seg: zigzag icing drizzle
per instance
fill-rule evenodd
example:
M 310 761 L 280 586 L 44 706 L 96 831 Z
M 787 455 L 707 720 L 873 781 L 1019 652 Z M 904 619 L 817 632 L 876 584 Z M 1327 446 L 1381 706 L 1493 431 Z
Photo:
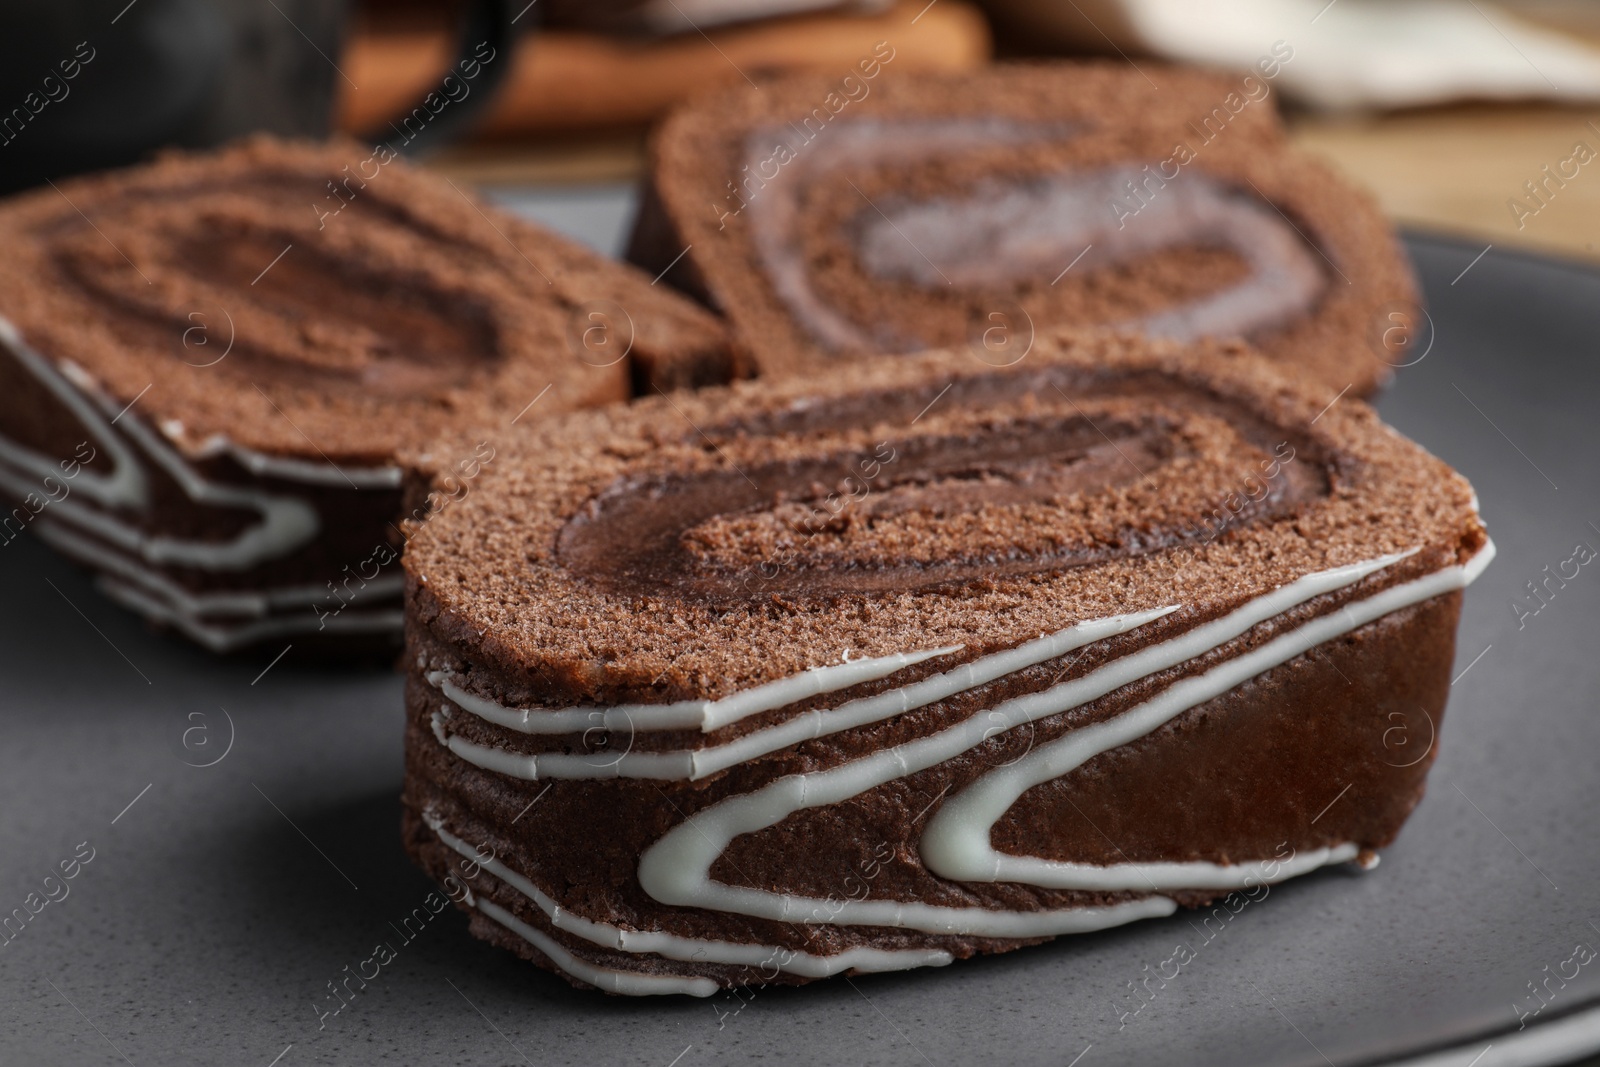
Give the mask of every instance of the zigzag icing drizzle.
M 680 823 L 643 853 L 637 875 L 645 892 L 657 902 L 785 922 L 900 927 L 932 933 L 1024 938 L 1094 930 L 1176 910 L 1173 899 L 1155 894 L 1108 907 L 1026 911 L 936 906 L 916 901 L 820 899 L 715 882 L 709 872 L 736 837 L 776 825 L 800 810 L 839 803 L 875 787 L 955 758 L 1004 730 L 1061 714 L 1160 671 L 1197 658 L 1302 603 L 1349 586 L 1414 553 L 1408 552 L 1308 575 L 1175 638 L 1137 650 L 1070 681 L 1011 699 L 946 729 L 823 771 L 785 776 L 754 791 L 722 799 Z M 1296 656 L 1397 610 L 1463 588 L 1477 577 L 1495 553 L 1491 542 L 1470 560 L 1388 588 L 1311 620 L 1201 674 L 1183 679 L 1111 719 L 1074 730 L 987 774 L 944 802 L 921 835 L 920 854 L 930 872 L 953 881 L 1019 883 L 1053 888 L 1113 891 L 1231 889 L 1264 880 L 1262 864 L 1166 863 L 1078 864 L 1000 854 L 990 847 L 990 829 L 1029 787 L 1068 774 L 1093 756 L 1144 737 L 1176 716 Z M 434 734 L 456 755 L 487 769 L 521 778 L 697 778 L 803 740 L 894 716 L 1117 633 L 1125 632 L 1177 609 L 1169 608 L 1084 623 L 884 694 L 817 711 L 721 746 L 682 752 L 630 753 L 604 767 L 587 756 L 513 754 L 447 735 L 437 714 Z M 713 963 L 775 965 L 780 949 L 630 931 L 565 913 L 530 881 L 496 861 L 486 867 L 542 910 L 555 927 L 610 949 Z M 433 672 L 428 678 L 460 709 L 525 733 L 555 732 L 552 716 L 597 715 L 583 723 L 609 722 L 605 710 L 510 709 L 463 692 L 445 672 Z M 599 983 L 569 965 L 573 954 L 559 947 L 549 958 L 582 980 L 619 992 L 710 994 L 720 987 L 706 979 L 606 971 Z M 892 969 L 946 962 L 923 953 L 885 953 L 856 962 L 799 954 L 777 969 L 812 977 L 845 969 Z M 810 695 L 847 687 L 828 667 L 746 692 L 744 715 L 767 709 L 791 691 Z M 1276 870 L 1278 880 L 1356 857 L 1358 846 L 1348 843 L 1299 854 Z M 551 940 L 485 900 L 479 910 L 540 947 Z M 686 711 L 680 709 L 624 721 L 636 729 L 681 729 Z M 873 679 L 893 672 L 887 658 L 846 665 Z M 471 857 L 472 851 L 430 815 L 429 824 L 446 845 Z M 953 650 L 938 649 L 909 654 L 907 665 Z
M 627 753 L 616 759 L 560 754 L 524 755 L 444 736 L 442 721 L 434 721 L 435 735 L 457 755 L 481 767 L 519 778 L 642 778 L 695 780 L 797 743 L 888 718 L 934 702 L 1143 624 L 1178 609 L 1165 608 L 1084 623 L 887 693 L 851 701 L 832 709 L 817 709 L 723 745 L 677 752 Z M 765 691 L 766 701 L 748 703 L 740 717 L 783 706 L 805 697 L 886 676 L 904 666 L 958 650 L 956 646 L 820 668 L 746 692 L 752 694 Z M 515 714 L 474 696 L 460 705 L 461 690 L 440 671 L 429 676 L 454 703 L 491 721 L 500 722 Z M 670 714 L 648 718 L 648 706 L 633 706 L 640 710 L 629 726 L 638 731 L 672 729 Z M 524 716 L 559 715 L 562 723 L 577 721 L 571 717 L 591 712 L 525 712 Z M 782 687 L 814 678 L 826 688 Z M 871 664 L 873 670 L 846 673 L 847 669 Z M 605 712 L 592 712 L 605 721 Z
M 425 816 L 427 823 L 447 846 L 492 873 L 535 904 L 554 927 L 611 950 L 656 954 L 670 959 L 759 967 L 767 965 L 809 977 L 825 977 L 852 969 L 867 972 L 900 970 L 920 966 L 942 966 L 952 961 L 950 953 L 940 950 L 887 950 L 860 948 L 829 956 L 784 950 L 773 946 L 684 937 L 662 932 L 626 930 L 617 926 L 584 918 L 562 908 L 532 882 L 495 859 L 485 860 L 469 845 L 444 829 L 437 816 Z M 608 991 L 627 993 L 684 992 L 706 997 L 720 988 L 709 979 L 643 975 L 636 972 L 610 971 L 612 984 L 598 983 L 562 965 L 566 970 Z M 526 937 L 524 929 L 540 933 L 519 922 L 514 926 L 497 914 L 491 902 L 478 897 L 472 902 L 491 917 Z M 633 988 L 625 987 L 641 979 L 647 981 Z M 792 957 L 780 966 L 780 956 Z M 530 937 L 544 952 L 544 945 Z
M 1157 889 L 1198 888 L 1232 889 L 1244 886 L 1239 868 L 1205 863 L 1116 864 L 1103 867 L 1005 855 L 993 850 L 988 840 L 991 828 L 1029 787 L 1066 775 L 1094 756 L 1143 737 L 1179 714 L 1309 650 L 1393 612 L 1469 585 L 1493 557 L 1492 543 L 1465 565 L 1452 566 L 1382 591 L 1307 622 L 1253 650 L 1229 660 L 1200 675 L 1182 679 L 1149 700 L 1112 719 L 1081 728 L 1031 751 L 1014 764 L 993 770 L 943 805 L 926 827 L 919 850 L 930 870 L 943 877 L 964 881 L 1018 882 L 1054 888 L 1123 889 L 1142 884 Z M 1294 605 L 1310 597 L 1298 595 L 1302 587 L 1312 588 L 1342 572 L 1363 576 L 1404 556 L 1389 556 L 1375 562 L 1306 577 L 1257 600 L 1256 604 L 1282 597 Z M 1224 633 L 1217 645 L 1237 634 L 1230 632 L 1234 618 L 1250 611 L 1254 604 L 1177 639 L 1130 655 L 1129 660 L 1191 638 L 1208 641 Z M 1220 629 L 1201 638 L 1212 626 Z
M 315 539 L 322 527 L 316 508 L 300 497 L 206 479 L 134 412 L 122 411 L 85 370 L 68 360 L 56 364 L 29 346 L 10 321 L 0 317 L 0 347 L 69 409 L 113 463 L 109 474 L 82 468 L 73 480 L 73 495 L 53 502 L 37 524 L 41 537 L 64 554 L 101 572 L 100 583 L 109 596 L 155 619 L 171 624 L 219 652 L 265 636 L 316 630 L 324 625 L 309 607 L 327 594 L 325 587 L 304 585 L 253 591 L 192 592 L 182 588 L 160 568 L 172 565 L 216 573 L 239 572 L 290 555 Z M 136 453 L 143 452 L 198 505 L 254 511 L 260 519 L 229 540 L 196 541 L 151 534 L 116 517 L 113 509 L 142 509 L 151 505 L 150 475 Z M 200 455 L 229 454 L 254 473 L 317 487 L 345 481 L 340 473 L 304 461 L 266 455 L 214 436 L 202 444 Z M 0 488 L 19 499 L 38 490 L 41 478 L 60 475 L 55 460 L 0 434 Z M 401 612 L 391 607 L 375 610 L 354 608 L 326 621 L 328 628 L 360 632 L 393 632 L 401 625 Z M 398 468 L 343 469 L 351 483 L 361 488 L 387 488 L 398 484 Z M 274 609 L 300 604 L 308 609 L 302 614 L 220 624 L 210 617 L 219 612 L 265 616 Z M 397 575 L 363 589 L 366 600 L 395 595 L 404 581 Z

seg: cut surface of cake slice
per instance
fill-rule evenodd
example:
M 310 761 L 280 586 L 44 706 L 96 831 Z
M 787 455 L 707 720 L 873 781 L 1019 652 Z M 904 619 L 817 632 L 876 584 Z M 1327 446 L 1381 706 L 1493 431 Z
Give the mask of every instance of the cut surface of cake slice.
M 1020 359 L 1035 335 L 1059 327 L 1116 328 L 1176 339 L 1245 337 L 1285 369 L 1328 390 L 1366 396 L 1424 349 L 1428 329 L 1404 253 L 1372 198 L 1289 144 L 1274 109 L 1272 78 L 1291 57 L 1266 55 L 1255 71 L 1233 75 L 1108 63 L 1012 64 L 962 75 L 897 72 L 890 48 L 843 82 L 819 75 L 794 75 L 730 87 L 685 106 L 668 118 L 653 138 L 647 187 L 628 254 L 728 317 L 761 375 L 829 373 L 875 355 L 967 344 L 995 364 Z
M 456 430 L 479 433 L 451 462 L 460 489 L 493 457 L 493 442 L 538 401 L 531 418 L 726 377 L 732 366 L 724 330 L 707 312 L 636 271 L 484 204 L 451 183 L 355 142 L 312 146 L 259 139 L 214 153 L 172 155 L 149 165 L 63 183 L 0 204 L 0 487 L 12 507 L 0 520 L 6 542 L 28 529 L 91 570 L 112 597 L 217 651 L 293 636 L 304 642 L 393 644 L 399 633 L 400 472 L 394 455 Z
M 1045 336 L 1021 365 L 992 369 L 961 350 L 872 362 L 849 383 L 762 381 L 566 416 L 505 450 L 478 490 L 419 529 L 407 554 L 406 848 L 472 916 L 473 931 L 577 982 L 618 993 L 710 993 L 720 987 L 932 965 L 1203 905 L 1333 863 L 1374 860 L 1421 798 L 1448 692 L 1461 592 L 1493 554 L 1467 482 L 1355 401 L 1319 413 L 1323 398 L 1234 343 L 1191 350 L 1126 337 Z

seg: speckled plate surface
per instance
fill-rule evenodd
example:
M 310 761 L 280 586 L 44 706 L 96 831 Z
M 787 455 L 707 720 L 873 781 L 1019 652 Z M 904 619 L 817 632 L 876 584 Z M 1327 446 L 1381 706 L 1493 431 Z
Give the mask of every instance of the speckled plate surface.
M 945 1064 L 1364 1064 L 1425 1057 L 1439 1064 L 1561 1063 L 1600 1047 L 1600 962 L 1576 965 L 1575 946 L 1600 946 L 1600 638 L 1600 565 L 1586 568 L 1539 604 L 1525 590 L 1585 543 L 1600 549 L 1599 273 L 1432 239 L 1410 242 L 1431 302 L 1434 339 L 1425 359 L 1400 371 L 1381 409 L 1394 424 L 1472 478 L 1500 556 L 1467 596 L 1454 689 L 1427 798 L 1376 872 L 1332 869 L 1275 889 L 1206 942 L 1183 915 L 938 970 L 699 1000 L 623 1001 L 583 992 L 466 936 L 464 916 L 448 910 L 409 938 L 396 929 L 431 890 L 399 850 L 400 680 L 383 670 L 333 670 L 270 655 L 222 662 L 146 630 L 28 536 L 0 548 L 0 915 L 22 904 L 63 861 L 93 851 L 68 888 L 0 949 L 0 1064 L 634 1064 L 663 1067 L 756 1063 Z M 515 206 L 612 249 L 631 203 L 622 189 L 512 197 Z M 333 983 L 387 939 L 396 956 L 340 1014 L 318 1017 Z M 1130 991 L 1182 941 L 1196 957 L 1148 1001 Z M 1424 725 L 1395 758 L 1428 742 Z

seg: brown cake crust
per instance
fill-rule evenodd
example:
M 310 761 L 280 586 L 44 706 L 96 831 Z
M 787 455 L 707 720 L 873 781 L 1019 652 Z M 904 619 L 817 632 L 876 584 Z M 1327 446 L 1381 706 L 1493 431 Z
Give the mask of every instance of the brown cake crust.
M 838 958 L 868 969 L 1006 950 L 1050 936 L 1024 925 L 1009 933 L 818 916 L 786 919 L 674 890 L 685 834 L 717 834 L 718 819 L 770 796 L 830 797 L 841 776 L 866 775 L 834 800 L 779 804 L 777 819 L 744 823 L 705 866 L 710 885 L 788 894 L 815 907 L 897 903 L 1019 917 L 1214 901 L 1229 890 L 1204 882 L 1093 888 L 952 876 L 926 845 L 934 823 L 1004 768 L 1023 765 L 1260 659 L 1262 665 L 1152 727 L 1024 790 L 998 812 L 985 840 L 1002 855 L 1081 865 L 1313 863 L 1387 846 L 1420 796 L 1447 694 L 1461 584 L 1488 544 L 1467 483 L 1353 400 L 1319 412 L 1319 397 L 1235 343 L 1191 350 L 1106 335 L 1046 336 L 1020 365 L 996 370 L 959 351 L 869 363 L 850 384 L 770 380 L 562 418 L 504 453 L 478 493 L 417 531 L 407 558 L 407 849 L 440 879 L 471 845 L 498 858 L 473 887 L 474 931 L 580 982 L 631 993 L 640 974 L 680 991 L 816 977 Z M 834 728 L 842 709 L 893 701 L 1093 620 L 1176 607 L 1131 629 L 1035 658 L 944 695 Z M 812 670 L 922 650 L 927 656 L 820 693 L 797 691 L 730 718 L 661 719 L 673 701 L 728 701 Z M 1193 650 L 1026 722 L 1007 716 L 1162 649 Z M 788 969 L 732 959 L 751 945 L 802 960 Z M 917 755 L 958 735 L 971 737 L 940 759 Z M 905 773 L 866 774 L 895 752 Z M 668 936 L 671 952 L 626 944 Z
M 280 455 L 361 465 L 381 463 L 456 426 L 505 424 L 548 385 L 542 407 L 567 410 L 628 397 L 635 372 L 648 390 L 711 382 L 727 373 L 724 332 L 711 317 L 649 285 L 649 277 L 484 202 L 468 191 L 355 142 L 299 143 L 257 137 L 213 153 L 172 153 L 144 166 L 87 177 L 12 198 L 0 209 L 0 238 L 10 250 L 0 266 L 0 312 L 40 352 L 81 365 L 112 398 L 125 404 L 154 382 L 139 409 L 155 425 L 177 419 L 183 433 L 169 436 L 180 449 L 220 433 L 241 446 Z M 581 345 L 585 307 L 605 301 L 618 305 L 632 318 L 636 336 L 628 357 L 610 364 Z M 234 348 L 211 366 L 228 336 L 226 313 L 232 316 Z
M 724 330 L 704 309 L 650 284 L 650 278 L 482 202 L 451 183 L 356 142 L 289 143 L 262 137 L 215 152 L 169 154 L 148 165 L 60 183 L 0 204 L 0 416 L 0 492 L 16 506 L 0 523 L 5 541 L 30 526 L 65 554 L 101 572 L 108 592 L 127 605 L 220 651 L 294 633 L 305 640 L 398 637 L 401 495 L 395 456 L 443 436 L 470 436 L 460 451 L 440 459 L 457 492 L 494 455 L 491 441 L 531 410 L 532 418 L 728 377 L 733 363 Z
M 1240 572 L 1267 587 L 1310 573 L 1424 545 L 1400 570 L 1418 573 L 1470 558 L 1485 541 L 1466 480 L 1388 427 L 1365 404 L 1335 404 L 1285 379 L 1240 345 L 1204 345 L 1195 350 L 1104 335 L 1065 335 L 1042 339 L 1017 368 L 991 369 L 963 350 L 864 365 L 843 385 L 793 380 L 754 382 L 571 416 L 517 440 L 514 460 L 498 465 L 484 491 L 428 525 L 407 555 L 414 612 L 434 630 L 473 649 L 473 661 L 512 676 L 537 674 L 551 689 L 520 694 L 556 704 L 595 700 L 672 700 L 692 695 L 715 698 L 811 667 L 819 647 L 877 657 L 910 647 L 961 642 L 1008 645 L 1053 628 L 1062 618 L 1092 618 L 1172 603 L 1225 603 L 1237 596 Z M 1128 477 L 1095 503 L 1129 525 L 1105 527 L 1093 509 L 1076 514 L 1072 501 L 1044 512 L 933 516 L 925 525 L 946 558 L 971 536 L 981 577 L 963 574 L 952 596 L 936 573 L 915 592 L 893 588 L 856 595 L 824 586 L 810 558 L 838 541 L 826 528 L 795 554 L 780 521 L 746 531 L 747 558 L 719 558 L 704 541 L 696 543 L 707 572 L 731 580 L 726 596 L 685 590 L 676 576 L 618 592 L 566 565 L 560 540 L 572 541 L 570 519 L 605 489 L 658 471 L 716 474 L 772 507 L 772 492 L 744 481 L 791 458 L 841 457 L 831 474 L 843 482 L 855 457 L 871 458 L 877 446 L 943 433 L 988 433 L 989 425 L 963 407 L 958 389 L 982 402 L 991 383 L 1022 382 L 1021 408 L 1085 419 L 1083 437 L 1111 452 L 1110 479 Z M 1178 388 L 1185 403 L 1218 405 L 1220 415 L 1188 428 L 1198 458 L 1141 473 L 1099 434 L 1113 427 L 1083 401 L 1103 391 L 1108 415 L 1130 425 L 1153 422 L 1144 393 Z M 1285 491 L 1303 474 L 1326 488 L 1272 524 L 1232 523 L 1222 537 L 1205 540 L 1203 524 L 1285 441 L 1294 451 Z M 994 546 L 1041 540 L 1105 550 L 1099 559 L 1067 558 L 1007 577 Z M 1165 514 L 1164 536 L 1142 547 L 1133 539 L 1150 514 Z M 815 417 L 829 432 L 797 438 L 779 435 L 784 425 Z M 917 531 L 896 527 L 897 543 L 874 546 L 892 556 Z M 767 562 L 776 563 L 781 592 L 771 593 Z M 800 497 L 800 505 L 825 497 L 832 485 Z
M 668 117 L 652 139 L 650 173 L 628 256 L 649 270 L 662 270 L 684 253 L 665 278 L 724 314 L 752 356 L 747 374 L 821 374 L 881 353 L 977 342 L 994 322 L 1017 334 L 1068 326 L 1129 325 L 1225 290 L 1250 274 L 1242 254 L 1209 235 L 1097 264 L 1109 240 L 1156 225 L 1140 204 L 1160 209 L 1191 193 L 1220 196 L 1299 249 L 1297 270 L 1319 274 L 1309 305 L 1248 328 L 1247 337 L 1266 354 L 1327 391 L 1372 395 L 1409 356 L 1401 329 L 1418 330 L 1417 293 L 1404 252 L 1370 196 L 1288 144 L 1271 100 L 1271 80 L 1256 72 L 1226 75 L 1170 67 L 1096 62 L 1011 64 L 959 75 L 897 73 L 891 60 L 843 88 L 838 78 L 798 74 L 730 88 L 692 102 Z M 924 251 L 907 233 L 906 207 L 968 197 L 990 202 L 1001 192 L 1056 180 L 1087 180 L 1120 168 L 1130 170 L 1141 191 L 1118 187 L 1083 206 L 1122 221 L 1109 235 L 1077 240 L 1025 270 L 1002 252 L 991 283 L 949 276 L 971 256 Z M 843 318 L 856 337 L 842 340 L 803 315 L 773 271 L 772 231 L 788 227 L 819 304 Z M 929 156 L 885 149 L 876 160 L 869 144 L 915 126 L 909 138 L 954 137 L 971 122 L 1012 123 L 1044 131 L 1029 140 L 1004 129 Z M 905 244 L 900 272 L 932 268 L 920 283 L 876 274 L 861 264 L 862 233 L 874 229 Z M 818 156 L 854 128 L 876 123 L 883 128 L 843 161 Z M 781 215 L 790 200 L 798 206 L 792 225 L 758 217 Z M 1040 241 L 1040 213 L 1032 211 L 1021 225 Z M 1092 243 L 1102 247 L 1075 269 L 1066 269 Z
M 1241 862 L 1357 841 L 1368 854 L 1389 845 L 1422 796 L 1443 714 L 1418 710 L 1445 706 L 1460 598 L 1447 595 L 1360 628 L 1337 648 L 1301 656 L 1186 714 L 1137 746 L 1111 753 L 1031 794 L 995 831 L 995 847 L 1007 852 L 1058 856 L 1095 864 L 1168 859 Z M 439 703 L 408 684 L 407 772 L 402 834 L 409 854 L 437 881 L 460 875 L 461 854 L 442 843 L 429 818 L 518 871 L 543 872 L 560 908 L 637 930 L 668 930 L 682 937 L 741 941 L 827 955 L 861 947 L 941 949 L 956 959 L 1026 947 L 1048 939 L 942 936 L 891 928 L 782 923 L 659 905 L 640 889 L 633 869 L 637 856 L 681 817 L 751 787 L 751 781 L 718 780 L 689 791 L 651 783 L 513 782 L 450 757 L 425 726 Z M 813 811 L 739 840 L 714 872 L 732 884 L 777 885 L 818 898 L 844 900 L 869 883 L 873 896 L 1002 909 L 1094 907 L 1135 900 L 1141 893 L 1089 893 L 1004 885 L 955 886 L 927 870 L 912 843 L 926 823 L 931 802 L 1060 734 L 1059 724 L 1050 731 L 1019 731 L 938 774 L 926 772 L 862 797 L 845 812 Z M 588 961 L 629 973 L 704 976 L 720 985 L 799 984 L 804 980 L 766 966 L 721 966 L 611 950 L 558 928 L 517 889 L 484 872 L 472 888 Z M 469 906 L 473 935 L 517 953 L 581 987 L 587 985 L 518 935 Z M 1246 894 L 1198 891 L 1173 895 L 1188 908 L 1215 905 L 1224 923 Z M 887 739 L 849 738 L 841 752 L 807 752 L 804 764 L 827 765 Z M 795 771 L 794 760 L 762 768 L 764 781 Z M 1417 753 L 1397 742 L 1396 723 L 1408 723 Z M 1065 801 L 1066 814 L 1039 822 L 1051 801 Z M 1404 678 L 1406 692 L 1397 694 L 1381 682 Z M 1250 886 L 1252 902 L 1271 888 Z

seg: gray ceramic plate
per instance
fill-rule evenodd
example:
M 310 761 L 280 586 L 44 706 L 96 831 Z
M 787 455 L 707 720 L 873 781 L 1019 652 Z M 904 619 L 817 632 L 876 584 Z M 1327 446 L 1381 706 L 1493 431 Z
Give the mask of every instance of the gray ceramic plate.
M 1197 935 L 1182 916 L 923 973 L 863 978 L 700 1001 L 623 1001 L 583 992 L 466 936 L 464 918 L 447 911 L 407 943 L 394 928 L 431 889 L 397 845 L 401 687 L 395 675 L 252 660 L 218 661 L 146 630 L 28 537 L 0 548 L 0 729 L 0 913 L 9 913 L 86 840 L 94 858 L 0 953 L 0 1062 L 22 1064 L 603 1063 L 682 1067 L 759 1061 L 870 1064 L 1366 1064 L 1439 1053 L 1458 1066 L 1567 1061 L 1600 1048 L 1600 959 L 1559 985 L 1579 943 L 1600 946 L 1600 775 L 1599 566 L 1584 569 L 1521 626 L 1512 603 L 1583 541 L 1600 548 L 1600 367 L 1594 360 L 1600 273 L 1492 250 L 1458 278 L 1480 249 L 1420 238 L 1411 245 L 1427 287 L 1437 334 L 1425 360 L 1402 371 L 1382 407 L 1391 421 L 1472 478 L 1501 555 L 1467 597 L 1456 683 L 1427 798 L 1377 871 L 1330 870 L 1284 886 L 1245 910 L 1120 1030 L 1133 983 Z M 515 205 L 606 247 L 615 244 L 629 204 L 623 191 L 518 197 Z M 318 1026 L 327 987 L 387 938 L 399 954 L 353 1003 Z M 1518 1014 L 1549 1002 L 1518 1035 Z

